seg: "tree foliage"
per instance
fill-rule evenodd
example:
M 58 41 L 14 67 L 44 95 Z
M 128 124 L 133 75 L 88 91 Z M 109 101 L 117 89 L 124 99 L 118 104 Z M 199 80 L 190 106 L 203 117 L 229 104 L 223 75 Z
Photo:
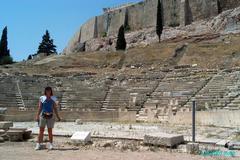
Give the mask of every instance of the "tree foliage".
M 47 56 L 52 54 L 56 54 L 57 53 L 56 49 L 56 45 L 55 47 L 53 39 L 51 39 L 50 35 L 48 30 L 45 31 L 47 32 L 43 35 L 42 40 L 42 42 L 40 44 L 38 48 L 37 54 L 41 53 L 45 53 Z
M 1 58 L 0 61 L 0 65 L 11 64 L 13 63 L 13 60 L 11 56 L 5 56 Z
M 158 0 L 157 13 L 157 19 L 156 32 L 158 36 L 159 40 L 159 43 L 161 41 L 161 37 L 163 30 L 163 25 L 162 10 L 162 5 L 160 0 Z
M 8 44 L 7 31 L 7 27 L 5 27 L 2 32 L 2 36 L 0 42 L 0 58 L 4 57 L 5 56 L 10 56 L 10 50 L 8 48 Z
M 124 25 L 122 25 L 119 29 L 117 41 L 116 48 L 116 50 L 125 50 L 126 48 L 127 43 L 126 45 L 125 32 Z
M 3 29 L 1 38 L 0 43 L 0 65 L 7 64 L 9 64 L 13 63 L 13 60 L 11 56 L 10 55 L 10 50 L 8 48 L 8 36 L 7 38 L 8 31 L 7 26 Z
M 29 60 L 33 59 L 32 55 L 29 55 L 27 59 L 28 60 Z

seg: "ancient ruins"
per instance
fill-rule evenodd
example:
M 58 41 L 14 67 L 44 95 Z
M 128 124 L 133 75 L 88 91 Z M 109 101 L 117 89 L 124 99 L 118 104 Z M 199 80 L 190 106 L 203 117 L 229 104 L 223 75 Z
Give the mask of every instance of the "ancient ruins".
M 124 24 L 128 26 L 130 32 L 154 28 L 155 30 L 157 14 L 157 0 L 145 0 L 138 3 L 132 3 L 120 6 L 107 9 L 102 15 L 96 16 L 90 19 L 80 27 L 79 31 L 77 31 L 73 37 L 64 51 L 65 54 L 70 54 L 74 52 L 80 48 L 83 44 L 93 39 L 104 38 L 105 36 L 113 38 L 117 33 L 120 26 Z M 201 20 L 206 20 L 210 18 L 214 17 L 223 12 L 230 9 L 235 8 L 240 5 L 240 1 L 228 0 L 162 0 L 164 25 L 167 27 L 175 27 L 188 25 L 194 22 Z
M 209 151 L 215 151 L 219 154 L 239 156 L 239 151 L 229 151 L 233 149 L 239 149 L 240 103 L 240 1 L 234 0 L 163 0 L 164 29 L 161 43 L 157 43 L 157 37 L 155 32 L 157 0 L 146 0 L 138 3 L 131 3 L 110 8 L 104 8 L 104 14 L 92 18 L 82 25 L 66 47 L 61 55 L 41 56 L 35 57 L 31 60 L 17 63 L 10 65 L 0 66 L 0 142 L 6 142 L 6 146 L 0 144 L 0 160 L 2 148 L 6 153 L 12 144 L 5 141 L 21 141 L 36 142 L 33 138 L 38 132 L 38 128 L 34 119 L 39 98 L 43 93 L 43 89 L 48 85 L 54 88 L 54 95 L 58 98 L 58 108 L 63 121 L 56 123 L 54 135 L 59 136 L 57 140 L 60 150 L 67 146 L 76 146 L 83 150 L 90 150 L 95 153 L 97 149 L 107 149 L 134 152 L 163 151 L 168 151 L 181 157 L 176 152 L 207 155 Z M 127 51 L 115 51 L 116 35 L 119 28 L 124 23 L 128 23 L 129 29 L 126 34 Z M 193 102 L 196 102 L 196 143 L 192 141 L 192 112 Z M 27 143 L 31 149 L 31 144 Z

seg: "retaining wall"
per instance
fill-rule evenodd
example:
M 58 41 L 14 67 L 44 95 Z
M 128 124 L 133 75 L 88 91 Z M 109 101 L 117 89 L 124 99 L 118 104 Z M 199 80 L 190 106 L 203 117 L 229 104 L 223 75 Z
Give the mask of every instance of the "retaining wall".
M 193 19 L 193 21 L 202 20 L 200 19 L 205 19 L 218 15 L 218 9 L 217 0 L 189 0 L 189 7 L 190 5 L 189 15 L 191 12 Z
M 240 126 L 240 111 L 226 111 L 222 110 L 224 111 L 200 111 L 196 112 L 196 124 L 199 125 L 210 125 L 228 127 L 233 127 Z M 191 125 L 192 123 L 192 113 L 190 112 L 178 112 L 177 115 L 173 116 L 172 115 L 169 119 L 170 123 L 175 124 L 187 125 Z
M 64 50 L 63 52 L 65 53 L 69 53 L 73 52 L 73 48 L 75 48 L 75 47 L 80 41 L 81 34 L 81 30 L 79 29 L 74 35 L 70 41 L 69 41 L 67 46 Z
M 136 113 L 135 111 L 121 112 L 114 111 L 112 112 L 106 112 L 92 111 L 88 112 L 76 111 L 60 111 L 59 113 L 63 120 L 66 121 L 75 121 L 76 119 L 80 119 L 83 121 L 103 122 L 136 122 Z M 35 115 L 36 115 L 36 111 L 20 111 L 8 110 L 6 115 L 5 116 L 5 120 L 8 121 L 21 122 L 34 121 Z
M 76 33 L 69 43 L 64 52 L 66 55 L 74 51 L 74 46 L 79 44 L 79 42 L 83 43 L 91 39 L 104 36 L 116 36 L 121 25 L 128 24 L 131 31 L 139 30 L 145 28 L 154 27 L 156 26 L 157 12 L 157 6 L 158 0 L 146 0 L 129 6 L 122 8 L 106 12 L 102 15 L 92 18 L 82 25 L 81 30 Z M 219 12 L 236 7 L 240 5 L 240 0 L 162 0 L 163 22 L 165 26 L 170 26 L 174 27 L 180 25 L 185 25 L 189 24 L 193 21 L 195 21 L 203 19 L 207 19 L 214 16 L 218 15 Z
M 96 24 L 97 26 L 96 21 L 97 23 L 97 17 L 93 17 L 84 24 L 81 27 L 81 31 L 80 42 L 82 43 L 89 40 L 97 37 L 97 32 L 96 34 L 97 29 Z
M 240 1 L 238 0 L 218 0 L 219 2 L 219 6 L 221 11 L 228 10 L 228 9 L 237 8 L 235 7 L 240 6 Z
M 117 34 L 120 27 L 125 24 L 126 14 L 127 9 L 125 8 L 121 9 L 120 9 L 113 12 L 109 13 L 109 21 L 110 21 L 108 29 L 108 36 Z

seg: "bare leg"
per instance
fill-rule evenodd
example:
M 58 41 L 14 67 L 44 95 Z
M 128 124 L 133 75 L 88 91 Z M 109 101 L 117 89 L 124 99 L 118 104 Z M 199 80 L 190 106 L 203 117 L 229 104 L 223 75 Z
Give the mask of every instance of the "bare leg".
M 49 140 L 50 143 L 53 143 L 53 139 L 52 128 L 48 128 L 48 132 Z
M 38 143 L 42 143 L 43 142 L 44 130 L 45 128 L 44 127 L 40 127 L 39 131 L 38 142 Z

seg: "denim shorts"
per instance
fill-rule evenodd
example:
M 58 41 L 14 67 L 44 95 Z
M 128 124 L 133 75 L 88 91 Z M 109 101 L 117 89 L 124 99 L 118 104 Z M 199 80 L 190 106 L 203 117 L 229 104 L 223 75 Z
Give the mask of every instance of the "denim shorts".
M 41 116 L 40 115 L 39 126 L 39 127 L 44 128 L 47 126 L 47 128 L 54 128 L 54 121 L 55 123 L 54 117 L 50 118 L 51 119 L 46 119 Z

